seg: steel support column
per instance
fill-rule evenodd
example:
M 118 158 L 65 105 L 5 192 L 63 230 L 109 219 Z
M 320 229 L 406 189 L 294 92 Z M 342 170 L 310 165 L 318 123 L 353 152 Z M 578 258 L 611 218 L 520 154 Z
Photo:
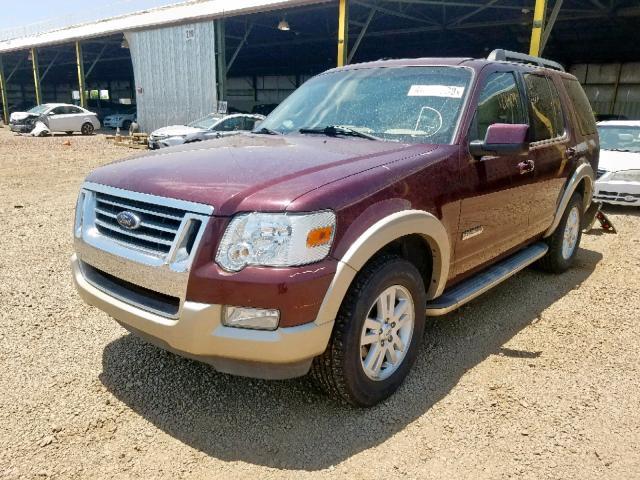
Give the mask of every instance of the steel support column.
M 80 42 L 76 40 L 76 59 L 78 78 L 78 82 L 80 95 L 80 103 L 81 107 L 86 108 L 85 80 L 84 63 L 83 57 L 82 46 Z
M 226 75 L 227 71 L 226 60 L 225 23 L 225 19 L 215 20 L 215 41 L 216 63 L 216 75 L 217 97 L 218 101 L 224 101 L 226 98 Z M 217 110 L 217 105 L 215 105 L 213 110 Z
M 40 105 L 42 102 L 41 89 L 41 85 L 39 69 L 38 56 L 36 48 L 32 48 L 31 53 L 32 65 L 34 82 L 36 102 L 36 105 Z
M 2 59 L 0 56 L 0 97 L 2 102 L 3 108 L 2 113 L 4 125 L 8 125 L 9 121 L 8 107 L 7 100 L 7 90 Z
M 535 56 L 539 56 L 540 54 L 541 39 L 544 26 L 544 21 L 546 6 L 546 0 L 536 0 L 534 11 L 534 16 L 531 37 L 530 50 L 529 54 Z
M 344 66 L 347 60 L 348 38 L 348 0 L 339 0 L 339 10 L 338 33 L 338 42 L 337 65 L 339 67 Z

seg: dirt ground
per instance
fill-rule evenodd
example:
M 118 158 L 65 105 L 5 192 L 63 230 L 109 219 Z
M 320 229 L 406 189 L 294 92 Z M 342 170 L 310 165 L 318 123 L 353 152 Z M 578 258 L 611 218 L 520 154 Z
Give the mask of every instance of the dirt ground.
M 255 479 L 323 477 L 356 479 L 413 478 L 640 479 L 640 209 L 607 208 L 620 234 L 605 235 L 598 229 L 584 238 L 575 269 L 557 277 L 528 269 L 460 310 L 438 320 L 435 329 L 429 332 L 413 372 L 397 394 L 375 409 L 359 410 L 339 405 L 310 389 L 303 380 L 268 382 L 222 375 L 201 364 L 177 357 L 138 340 L 97 309 L 84 305 L 72 286 L 69 266 L 73 209 L 82 178 L 94 167 L 133 153 L 129 150 L 107 144 L 103 137 L 58 136 L 40 139 L 15 136 L 0 128 L 0 470 L 0 478 L 251 478 Z

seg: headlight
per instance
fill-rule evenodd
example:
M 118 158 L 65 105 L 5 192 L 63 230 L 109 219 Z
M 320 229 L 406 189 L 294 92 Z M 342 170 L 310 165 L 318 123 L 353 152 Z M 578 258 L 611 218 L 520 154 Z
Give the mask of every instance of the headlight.
M 233 219 L 225 231 L 216 256 L 217 263 L 227 271 L 239 271 L 248 265 L 280 267 L 304 265 L 322 260 L 328 255 L 335 232 L 335 213 L 328 211 L 307 214 L 282 214 L 260 213 L 240 214 Z
M 611 175 L 610 180 L 618 181 L 635 182 L 640 182 L 640 170 L 627 170 L 625 171 L 620 171 L 616 172 Z

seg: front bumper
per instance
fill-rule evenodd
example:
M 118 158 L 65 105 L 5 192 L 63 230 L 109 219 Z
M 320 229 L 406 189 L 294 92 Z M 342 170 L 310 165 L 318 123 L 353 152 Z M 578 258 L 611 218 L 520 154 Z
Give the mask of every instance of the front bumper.
M 10 131 L 18 133 L 28 133 L 32 131 L 34 127 L 34 125 L 17 124 L 10 124 L 9 127 L 10 127 Z
M 640 182 L 633 182 L 598 180 L 596 184 L 595 192 L 593 198 L 596 201 L 609 204 L 622 205 L 640 205 Z
M 74 253 L 71 260 L 74 283 L 84 301 L 106 312 L 127 329 L 160 347 L 184 356 L 210 364 L 220 372 L 257 378 L 278 379 L 291 378 L 307 374 L 314 357 L 321 354 L 326 348 L 334 322 L 319 324 L 314 322 L 294 327 L 280 328 L 274 331 L 264 331 L 227 327 L 221 324 L 222 305 L 200 303 L 185 301 L 181 308 L 179 318 L 173 319 L 144 310 L 116 298 L 97 288 L 88 281 L 83 273 L 80 261 Z

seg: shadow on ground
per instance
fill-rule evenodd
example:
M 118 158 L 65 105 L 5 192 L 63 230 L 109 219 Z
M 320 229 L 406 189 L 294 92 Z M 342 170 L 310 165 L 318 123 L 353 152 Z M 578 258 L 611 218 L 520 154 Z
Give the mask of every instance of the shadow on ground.
M 219 374 L 206 365 L 178 357 L 143 342 L 132 335 L 126 335 L 106 346 L 103 355 L 103 371 L 100 378 L 109 391 L 140 415 L 173 437 L 211 456 L 228 461 L 242 461 L 276 468 L 318 470 L 338 463 L 361 451 L 383 442 L 429 410 L 433 405 L 447 395 L 465 373 L 491 355 L 500 355 L 525 368 L 546 352 L 518 350 L 503 347 L 511 338 L 538 318 L 543 311 L 589 277 L 602 257 L 598 252 L 580 249 L 575 267 L 564 275 L 552 276 L 529 268 L 458 311 L 441 318 L 427 334 L 421 353 L 411 374 L 398 392 L 383 404 L 369 410 L 360 410 L 337 404 L 312 389 L 304 379 L 274 382 L 262 381 Z

